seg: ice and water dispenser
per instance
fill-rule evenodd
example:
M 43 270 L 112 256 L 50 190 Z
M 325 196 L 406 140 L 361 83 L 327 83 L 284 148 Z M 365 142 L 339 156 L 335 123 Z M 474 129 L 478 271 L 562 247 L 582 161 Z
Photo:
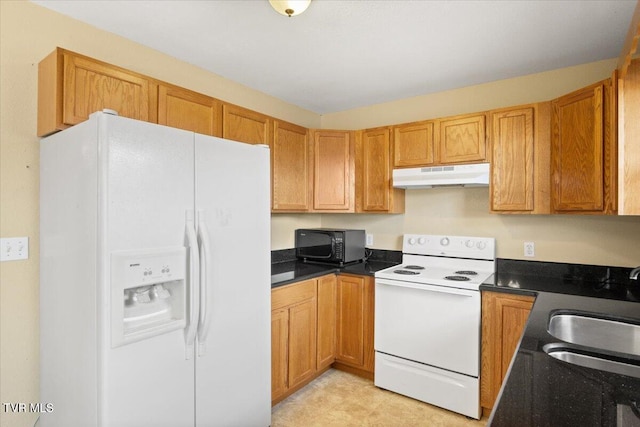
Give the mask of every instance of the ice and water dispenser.
M 186 327 L 186 248 L 178 248 L 115 252 L 111 254 L 111 335 L 112 347 L 116 347 Z

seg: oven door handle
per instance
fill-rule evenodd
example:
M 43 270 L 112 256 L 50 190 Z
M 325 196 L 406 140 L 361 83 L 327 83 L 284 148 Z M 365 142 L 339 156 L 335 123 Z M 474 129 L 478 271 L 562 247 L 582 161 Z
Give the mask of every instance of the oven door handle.
M 431 285 L 417 284 L 409 282 L 381 279 L 375 279 L 375 285 L 384 285 L 397 287 L 417 289 L 417 290 L 455 295 L 466 297 L 472 297 L 479 291 Z

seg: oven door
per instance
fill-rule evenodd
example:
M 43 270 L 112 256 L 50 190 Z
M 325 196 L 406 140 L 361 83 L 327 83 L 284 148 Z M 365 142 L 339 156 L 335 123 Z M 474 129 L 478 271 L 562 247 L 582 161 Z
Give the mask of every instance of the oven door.
M 375 286 L 375 351 L 387 354 L 474 377 L 479 377 L 479 348 L 481 307 L 479 291 L 420 284 L 396 280 L 376 279 Z

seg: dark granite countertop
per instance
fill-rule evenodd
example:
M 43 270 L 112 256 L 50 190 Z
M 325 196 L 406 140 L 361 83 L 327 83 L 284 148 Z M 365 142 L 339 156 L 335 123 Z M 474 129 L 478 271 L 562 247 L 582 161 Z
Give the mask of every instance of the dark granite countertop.
M 343 266 L 331 265 L 315 263 L 306 263 L 295 259 L 295 252 L 291 249 L 272 251 L 271 280 L 271 287 L 274 288 L 295 282 L 333 273 L 342 273 L 373 276 L 375 272 L 401 263 L 402 256 L 401 252 L 397 251 L 378 250 L 374 249 L 369 252 L 369 256 L 366 261 Z
M 640 302 L 640 283 L 629 279 L 630 268 L 547 262 L 524 261 L 499 258 L 496 263 L 496 273 L 481 285 L 480 290 L 500 291 L 533 295 L 539 292 L 547 292 L 635 302 Z
M 505 260 L 499 260 L 496 274 L 492 284 L 490 280 L 481 285 L 482 290 L 500 291 L 535 294 L 536 299 L 522 337 L 488 424 L 494 426 L 640 426 L 640 418 L 633 413 L 640 411 L 640 378 L 633 377 L 579 366 L 552 358 L 543 350 L 547 344 L 560 343 L 563 348 L 592 351 L 586 348 L 568 344 L 552 336 L 547 330 L 548 320 L 555 310 L 570 310 L 624 318 L 640 324 L 640 307 L 638 295 L 640 284 L 628 280 L 629 268 Z M 631 356 L 609 353 L 608 357 L 621 357 L 617 360 L 640 366 L 640 356 Z

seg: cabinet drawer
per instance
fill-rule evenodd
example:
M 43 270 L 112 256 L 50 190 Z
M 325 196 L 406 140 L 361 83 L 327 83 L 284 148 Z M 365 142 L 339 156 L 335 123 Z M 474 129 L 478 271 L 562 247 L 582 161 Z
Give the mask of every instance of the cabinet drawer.
M 288 306 L 302 302 L 315 297 L 316 293 L 316 279 L 310 279 L 305 281 L 299 282 L 276 289 L 272 291 L 272 310 L 276 310 Z

